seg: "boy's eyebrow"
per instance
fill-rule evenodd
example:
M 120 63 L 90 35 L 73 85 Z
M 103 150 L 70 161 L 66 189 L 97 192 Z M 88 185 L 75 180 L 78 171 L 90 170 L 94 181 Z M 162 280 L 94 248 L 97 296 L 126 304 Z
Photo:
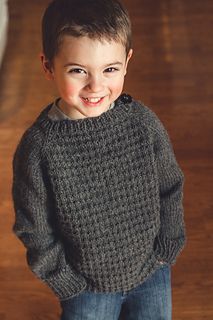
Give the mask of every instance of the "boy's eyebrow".
M 78 66 L 84 68 L 85 68 L 87 67 L 78 63 L 68 62 L 70 63 L 65 64 L 64 67 L 74 66 Z M 123 63 L 119 61 L 116 61 L 105 65 L 104 68 L 108 67 L 112 65 L 123 65 Z

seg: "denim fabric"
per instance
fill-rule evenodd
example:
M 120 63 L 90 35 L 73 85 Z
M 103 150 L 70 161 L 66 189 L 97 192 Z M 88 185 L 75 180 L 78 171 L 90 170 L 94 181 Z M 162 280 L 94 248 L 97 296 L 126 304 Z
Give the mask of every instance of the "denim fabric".
M 96 293 L 85 291 L 78 295 L 68 300 L 61 302 L 62 312 L 61 320 L 139 320 L 171 320 L 172 307 L 171 294 L 171 271 L 169 266 L 164 265 L 157 270 L 154 274 L 143 283 L 135 288 L 126 292 L 110 293 Z

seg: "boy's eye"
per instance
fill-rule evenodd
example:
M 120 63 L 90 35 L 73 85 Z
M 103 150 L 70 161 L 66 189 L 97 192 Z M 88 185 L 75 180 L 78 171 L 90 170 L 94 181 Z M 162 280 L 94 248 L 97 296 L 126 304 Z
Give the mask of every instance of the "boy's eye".
M 106 69 L 105 68 L 105 72 L 111 73 L 117 71 L 118 71 L 118 69 L 114 67 L 110 67 Z
M 84 74 L 86 72 L 82 69 L 78 68 L 74 68 L 74 69 L 69 70 L 69 73 Z

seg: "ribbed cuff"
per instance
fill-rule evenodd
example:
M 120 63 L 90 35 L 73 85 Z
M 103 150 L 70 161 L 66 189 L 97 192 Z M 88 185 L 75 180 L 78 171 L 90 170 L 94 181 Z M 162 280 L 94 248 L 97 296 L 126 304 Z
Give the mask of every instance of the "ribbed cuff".
M 67 267 L 61 270 L 60 273 L 55 274 L 48 278 L 43 280 L 53 291 L 60 300 L 66 300 L 73 297 L 81 292 L 86 288 L 87 284 L 85 279 L 80 275 L 79 275 L 72 270 L 68 265 Z
M 155 255 L 158 260 L 159 261 L 163 261 L 170 264 L 174 264 L 176 261 L 176 259 L 180 252 L 183 248 L 185 243 L 185 238 L 181 238 L 173 240 L 174 239 L 169 239 L 161 236 L 157 236 L 155 240 Z

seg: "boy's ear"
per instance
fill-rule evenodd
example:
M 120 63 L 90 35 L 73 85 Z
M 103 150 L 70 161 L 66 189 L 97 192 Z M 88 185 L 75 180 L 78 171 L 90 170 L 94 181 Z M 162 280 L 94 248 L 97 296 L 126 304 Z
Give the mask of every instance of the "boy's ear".
M 125 72 L 125 76 L 127 72 L 127 67 L 130 59 L 131 59 L 133 53 L 133 49 L 130 49 L 126 59 Z
M 48 61 L 43 53 L 41 53 L 40 56 L 41 61 L 45 75 L 48 80 L 53 80 L 54 78 L 54 76 L 52 66 L 50 62 L 49 63 L 49 59 Z

